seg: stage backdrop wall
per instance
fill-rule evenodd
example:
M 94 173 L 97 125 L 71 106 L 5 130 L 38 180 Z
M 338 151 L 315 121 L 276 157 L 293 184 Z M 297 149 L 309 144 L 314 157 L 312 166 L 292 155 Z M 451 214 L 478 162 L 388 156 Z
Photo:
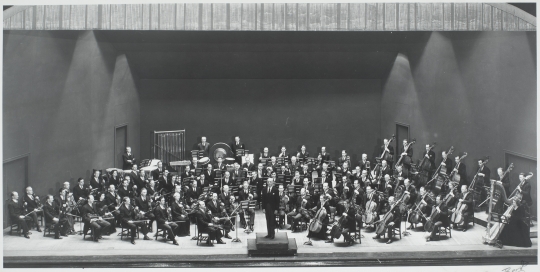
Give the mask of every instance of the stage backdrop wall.
M 76 183 L 76 179 L 82 177 L 88 180 L 92 168 L 100 169 L 114 165 L 114 129 L 116 125 L 128 123 L 128 144 L 139 146 L 139 98 L 134 79 L 124 54 L 118 54 L 112 45 L 97 33 L 90 31 L 4 31 L 3 96 L 3 155 L 5 159 L 29 153 L 29 184 L 39 196 L 49 193 L 56 195 L 63 182 L 70 181 L 72 188 Z M 139 150 L 135 147 L 134 152 L 137 158 Z
M 286 145 L 288 152 L 296 152 L 304 143 L 311 154 L 317 154 L 323 144 L 335 159 L 344 148 L 350 153 L 353 160 L 359 160 L 362 152 L 372 153 L 378 140 L 380 128 L 380 80 L 340 79 L 326 79 L 322 80 L 304 79 L 234 79 L 226 80 L 204 79 L 191 80 L 140 80 L 141 100 L 141 152 L 143 156 L 150 156 L 151 131 L 162 130 L 186 129 L 186 149 L 191 150 L 203 134 L 211 144 L 218 142 L 232 143 L 235 135 L 239 135 L 251 154 L 254 150 L 258 155 L 266 145 L 272 154 L 277 154 L 279 145 Z
M 537 99 L 536 90 L 536 32 L 499 32 L 447 33 L 433 32 L 426 44 L 411 44 L 398 55 L 383 85 L 382 98 L 381 134 L 386 135 L 395 132 L 395 121 L 410 124 L 410 135 L 417 139 L 414 158 L 420 159 L 426 143 L 437 142 L 436 153 L 438 163 L 441 159 L 441 150 L 447 150 L 453 145 L 456 151 L 454 155 L 464 151 L 469 154 L 465 162 L 470 182 L 477 169 L 477 160 L 483 156 L 490 155 L 490 161 L 487 166 L 491 169 L 492 178 L 496 178 L 496 168 L 503 167 L 505 150 L 536 158 L 537 149 L 536 118 Z M 517 178 L 518 173 L 511 173 L 512 191 L 519 182 Z M 533 194 L 533 214 L 536 214 L 536 193 Z M 536 181 L 534 181 L 532 191 L 536 192 Z

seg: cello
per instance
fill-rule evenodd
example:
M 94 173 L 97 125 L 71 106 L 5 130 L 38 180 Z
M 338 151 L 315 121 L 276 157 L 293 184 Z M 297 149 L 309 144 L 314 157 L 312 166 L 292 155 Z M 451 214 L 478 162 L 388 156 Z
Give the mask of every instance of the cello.
M 378 204 L 377 203 L 374 199 L 376 193 L 376 189 L 371 189 L 371 190 L 367 192 L 369 200 L 366 204 L 366 210 L 363 216 L 362 217 L 363 222 L 368 225 L 373 223 L 377 217 L 377 208 Z
M 432 165 L 431 161 L 424 156 L 418 166 L 419 172 L 417 177 L 417 181 L 420 186 L 424 186 L 428 181 L 430 179 L 429 174 L 432 168 Z M 436 142 L 435 142 L 431 145 L 429 145 L 428 150 L 426 153 L 427 156 L 431 150 L 436 146 Z
M 318 210 L 309 226 L 309 231 L 313 232 L 314 233 L 318 233 L 321 231 L 323 224 L 322 222 L 327 215 L 327 214 L 326 210 L 324 206 L 328 200 L 325 198 L 323 202 L 321 202 L 321 208 Z
M 443 186 L 447 183 L 448 179 L 446 175 L 446 167 L 444 168 L 444 172 L 443 169 L 442 169 L 445 159 L 443 159 L 438 167 L 435 172 L 432 178 L 426 185 L 426 187 L 434 181 L 436 181 L 433 186 L 432 190 L 435 194 L 439 194 Z M 452 154 L 454 150 L 454 146 L 451 146 L 447 153 L 447 158 Z M 440 172 L 443 172 L 442 176 Z
M 426 206 L 427 208 L 427 204 L 423 204 L 422 201 L 424 201 L 427 195 L 432 201 L 434 201 L 432 193 L 426 191 L 422 198 L 416 205 L 416 206 L 411 213 L 410 218 L 410 223 L 415 224 L 417 224 L 421 222 L 421 218 L 426 216 L 425 215 L 422 211 Z
M 424 230 L 428 232 L 432 232 L 435 226 L 435 222 L 437 222 L 440 215 L 440 210 L 443 204 L 447 207 L 450 202 L 454 197 L 454 192 L 450 192 L 450 193 L 445 196 L 445 197 L 438 206 L 439 210 L 435 209 L 432 209 L 432 211 L 431 215 L 427 218 L 426 217 L 426 222 L 424 226 Z M 455 188 L 454 191 L 456 190 Z
M 409 192 L 405 191 L 404 192 L 400 198 L 389 208 L 388 212 L 384 215 L 382 219 L 378 221 L 378 224 L 375 231 L 378 236 L 382 235 L 386 230 L 388 226 L 388 224 L 394 220 L 394 216 L 392 213 L 393 210 L 398 207 L 403 200 L 404 199 L 408 196 Z
M 412 159 L 408 156 L 405 156 L 405 159 L 404 156 L 405 155 L 401 154 L 399 159 L 396 163 L 395 166 L 401 165 L 402 159 L 404 164 L 410 165 Z M 407 144 L 404 148 L 404 149 L 403 153 L 406 153 L 411 145 L 415 143 L 416 141 L 414 138 L 411 142 L 407 143 Z

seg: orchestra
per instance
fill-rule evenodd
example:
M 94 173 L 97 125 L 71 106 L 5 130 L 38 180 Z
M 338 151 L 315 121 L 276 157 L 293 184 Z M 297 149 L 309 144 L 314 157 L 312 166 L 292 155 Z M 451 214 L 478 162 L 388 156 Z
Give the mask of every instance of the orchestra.
M 223 245 L 222 237 L 232 239 L 230 232 L 235 230 L 237 214 L 242 228 L 254 232 L 254 219 L 261 213 L 251 208 L 242 208 L 241 202 L 256 201 L 265 213 L 268 234 L 266 238 L 274 239 L 276 227 L 296 233 L 307 231 L 307 237 L 333 243 L 343 235 L 345 244 L 353 245 L 355 238 L 349 234 L 361 228 L 375 233 L 374 240 L 387 235 L 386 243 L 394 242 L 395 231 L 403 221 L 405 229 L 426 232 L 426 242 L 434 241 L 442 228 L 467 231 L 471 222 L 473 213 L 479 204 L 504 199 L 497 204 L 487 204 L 495 214 L 504 214 L 509 206 L 515 206 L 507 227 L 498 229 L 500 233 L 490 233 L 485 240 L 490 244 L 529 246 L 530 237 L 524 234 L 530 223 L 531 190 L 530 177 L 523 173 L 519 175 L 520 185 L 511 191 L 511 179 L 504 167 L 497 167 L 495 186 L 504 194 L 489 194 L 487 188 L 492 180 L 488 166 L 489 156 L 479 159 L 476 174 L 469 183 L 465 163 L 466 151 L 452 158 L 453 147 L 442 151 L 439 167 L 435 164 L 434 144 L 426 144 L 421 158 L 414 160 L 412 144 L 416 141 L 404 139 L 395 158 L 392 143 L 395 137 L 384 139 L 383 145 L 377 148 L 378 156 L 371 160 L 363 152 L 359 161 L 353 161 L 345 149 L 334 162 L 325 146 L 312 158 L 304 145 L 290 153 L 282 145 L 278 153 L 271 154 L 268 147 L 264 147 L 255 164 L 247 153 L 237 155 L 238 150 L 246 150 L 238 135 L 232 145 L 233 158 L 217 157 L 214 165 L 201 156 L 209 156 L 210 145 L 203 136 L 196 149 L 202 152 L 177 170 L 160 160 L 152 170 L 145 169 L 134 159 L 130 146 L 125 149 L 123 169 L 93 170 L 88 183 L 82 178 L 77 178 L 77 185 L 70 189 L 70 182 L 64 182 L 57 196 L 48 195 L 42 205 L 30 186 L 26 188 L 23 201 L 19 201 L 18 192 L 12 192 L 7 204 L 10 219 L 13 224 L 18 224 L 25 238 L 30 238 L 32 223 L 41 232 L 38 216 L 42 215 L 58 239 L 75 233 L 75 217 L 80 216 L 86 229 L 92 228 L 94 241 L 98 242 L 102 235 L 109 235 L 122 226 L 130 230 L 131 243 L 135 244 L 136 229 L 140 229 L 146 241 L 155 221 L 159 230 L 164 230 L 167 239 L 178 245 L 177 237 L 191 236 L 190 226 L 196 223 L 198 231 L 209 232 L 208 245 L 214 240 Z

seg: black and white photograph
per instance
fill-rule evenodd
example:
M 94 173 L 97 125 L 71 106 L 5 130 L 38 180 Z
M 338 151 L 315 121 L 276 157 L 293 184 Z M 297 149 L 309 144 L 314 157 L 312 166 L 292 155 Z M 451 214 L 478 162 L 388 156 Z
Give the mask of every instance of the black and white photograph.
M 180 2 L 172 0 L 62 1 L 4 0 L 3 5 L 2 102 L 3 268 L 44 269 L 192 268 L 219 269 L 362 269 L 416 271 L 533 271 L 538 269 L 537 104 L 537 2 L 432 2 L 232 1 Z

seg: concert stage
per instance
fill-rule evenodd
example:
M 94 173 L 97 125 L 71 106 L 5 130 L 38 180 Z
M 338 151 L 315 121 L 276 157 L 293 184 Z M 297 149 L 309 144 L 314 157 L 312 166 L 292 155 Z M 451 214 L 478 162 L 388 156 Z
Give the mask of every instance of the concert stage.
M 265 217 L 261 210 L 256 210 L 255 232 L 248 234 L 242 229 L 238 229 L 238 237 L 242 242 L 234 243 L 229 239 L 223 239 L 227 244 L 210 246 L 198 245 L 189 237 L 177 237 L 180 246 L 175 246 L 169 241 L 165 243 L 161 237 L 155 242 L 153 234 L 149 234 L 150 242 L 138 238 L 133 246 L 128 239 L 121 240 L 116 234 L 106 236 L 96 244 L 87 235 L 87 240 L 83 241 L 82 236 L 76 235 L 65 237 L 61 240 L 55 240 L 52 235 L 46 237 L 34 230 L 30 240 L 15 234 L 9 236 L 9 230 L 4 230 L 4 267 L 172 267 L 227 267 L 250 266 L 397 266 L 453 265 L 519 265 L 522 261 L 536 265 L 538 244 L 537 238 L 532 239 L 533 246 L 529 248 L 505 247 L 501 249 L 483 244 L 481 238 L 485 228 L 477 224 L 466 232 L 452 230 L 452 238 L 443 237 L 440 241 L 425 242 L 426 233 L 420 230 L 409 230 L 410 234 L 389 245 L 382 240 L 373 240 L 374 233 L 362 229 L 363 238 L 360 245 L 358 241 L 352 246 L 347 246 L 341 238 L 332 245 L 312 238 L 313 246 L 303 245 L 308 240 L 306 231 L 299 233 L 281 230 L 277 233 L 287 232 L 287 237 L 296 239 L 297 256 L 262 257 L 248 257 L 248 239 L 255 239 L 256 233 L 266 231 Z M 191 225 L 191 235 L 195 235 L 195 226 Z M 404 231 L 406 223 L 401 223 Z M 230 235 L 235 238 L 235 231 Z

